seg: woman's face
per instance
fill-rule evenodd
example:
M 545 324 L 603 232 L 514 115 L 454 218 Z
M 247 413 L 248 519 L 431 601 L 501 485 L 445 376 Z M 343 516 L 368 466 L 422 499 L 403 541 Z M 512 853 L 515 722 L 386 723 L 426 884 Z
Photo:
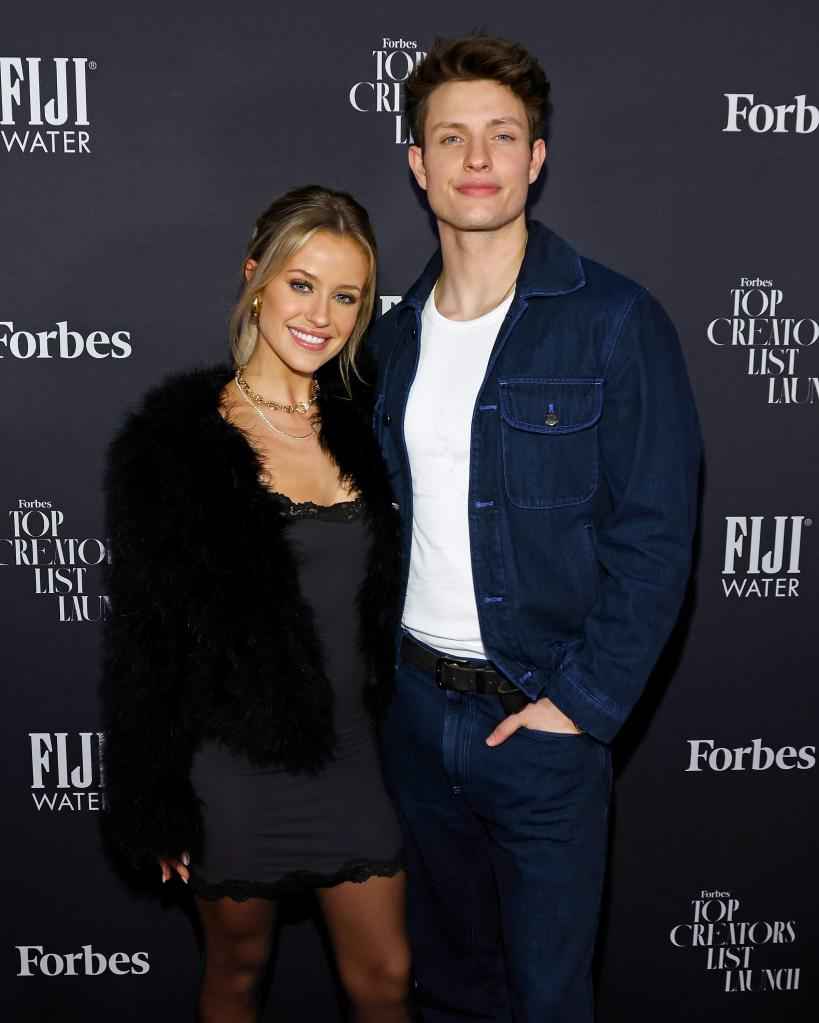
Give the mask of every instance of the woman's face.
M 345 346 L 355 326 L 369 272 L 369 260 L 361 246 L 351 238 L 320 230 L 298 250 L 260 292 L 259 340 L 251 362 L 260 356 L 266 360 L 271 356 L 284 367 L 297 374 L 311 375 Z M 248 260 L 248 273 L 256 265 Z

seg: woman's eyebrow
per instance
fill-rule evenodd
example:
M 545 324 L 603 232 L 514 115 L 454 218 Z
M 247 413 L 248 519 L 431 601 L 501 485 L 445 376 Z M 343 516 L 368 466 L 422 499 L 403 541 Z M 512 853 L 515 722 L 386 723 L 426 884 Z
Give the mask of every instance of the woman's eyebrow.
M 301 268 L 288 268 L 287 273 L 298 273 L 317 281 L 318 277 L 305 269 Z M 351 290 L 363 291 L 360 286 L 353 284 L 339 284 L 337 287 Z

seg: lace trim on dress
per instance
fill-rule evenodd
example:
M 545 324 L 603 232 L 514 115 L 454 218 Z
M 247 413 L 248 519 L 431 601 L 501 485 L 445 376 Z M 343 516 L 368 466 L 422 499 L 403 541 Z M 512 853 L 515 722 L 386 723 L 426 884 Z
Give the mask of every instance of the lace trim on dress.
M 363 510 L 363 499 L 359 496 L 353 499 L 328 505 L 317 504 L 309 501 L 296 502 L 286 495 L 275 491 L 270 491 L 271 495 L 277 500 L 285 514 L 292 518 L 306 518 L 319 519 L 327 521 L 352 521 L 360 517 Z
M 261 882 L 233 879 L 210 883 L 197 876 L 193 868 L 190 872 L 190 887 L 198 896 L 210 900 L 228 897 L 236 901 L 245 901 L 251 898 L 274 898 L 290 894 L 296 894 L 317 888 L 332 887 L 345 882 L 363 883 L 373 877 L 393 877 L 404 868 L 404 857 L 399 853 L 395 858 L 383 861 L 377 861 L 365 859 L 348 861 L 336 873 L 328 874 L 307 870 L 290 871 L 275 882 Z

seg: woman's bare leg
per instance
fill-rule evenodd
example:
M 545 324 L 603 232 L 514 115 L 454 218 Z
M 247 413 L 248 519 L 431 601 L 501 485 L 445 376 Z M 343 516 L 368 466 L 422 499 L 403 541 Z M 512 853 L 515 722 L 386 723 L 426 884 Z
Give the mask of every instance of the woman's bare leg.
M 200 993 L 199 1010 L 201 1023 L 256 1023 L 258 984 L 269 958 L 277 904 L 271 900 L 257 898 L 239 902 L 226 898 L 211 900 L 196 898 L 204 934 L 205 948 L 205 966 Z
M 407 1007 L 410 965 L 410 952 L 404 924 L 405 890 L 405 876 L 402 872 L 393 877 L 374 877 L 363 883 L 347 882 L 330 888 L 318 889 L 318 898 L 331 938 L 342 983 L 352 1004 L 356 1023 L 408 1023 L 410 1017 Z

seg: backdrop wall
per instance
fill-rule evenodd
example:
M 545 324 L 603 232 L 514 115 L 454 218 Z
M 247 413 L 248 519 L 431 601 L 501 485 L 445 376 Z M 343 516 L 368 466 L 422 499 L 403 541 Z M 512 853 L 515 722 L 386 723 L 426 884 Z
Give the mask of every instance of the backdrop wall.
M 277 192 L 313 181 L 352 191 L 370 209 L 380 244 L 382 306 L 407 289 L 435 245 L 430 222 L 408 179 L 401 82 L 436 34 L 456 34 L 478 26 L 522 41 L 540 57 L 553 83 L 556 112 L 548 179 L 532 211 L 585 253 L 641 281 L 666 305 L 680 332 L 704 423 L 707 467 L 697 571 L 683 624 L 616 752 L 618 769 L 610 877 L 600 955 L 600 1020 L 812 1020 L 817 1014 L 816 750 L 819 703 L 816 684 L 817 530 L 816 424 L 819 413 L 819 296 L 816 279 L 819 94 L 815 73 L 816 6 L 807 0 L 698 3 L 538 4 L 509 0 L 499 9 L 418 1 L 405 10 L 355 1 L 285 7 L 248 0 L 239 10 L 207 2 L 112 14 L 110 5 L 14 5 L 4 12 L 0 67 L 0 155 L 3 267 L 0 289 L 0 585 L 4 710 L 2 983 L 16 1020 L 186 1019 L 199 969 L 184 890 L 152 898 L 124 887 L 101 853 L 97 825 L 103 798 L 98 700 L 100 620 L 108 611 L 99 568 L 106 554 L 100 483 L 106 445 L 127 409 L 166 372 L 221 359 L 245 240 L 255 216 Z M 332 971 L 308 906 L 296 904 L 281 934 L 268 1018 L 339 1019 Z

